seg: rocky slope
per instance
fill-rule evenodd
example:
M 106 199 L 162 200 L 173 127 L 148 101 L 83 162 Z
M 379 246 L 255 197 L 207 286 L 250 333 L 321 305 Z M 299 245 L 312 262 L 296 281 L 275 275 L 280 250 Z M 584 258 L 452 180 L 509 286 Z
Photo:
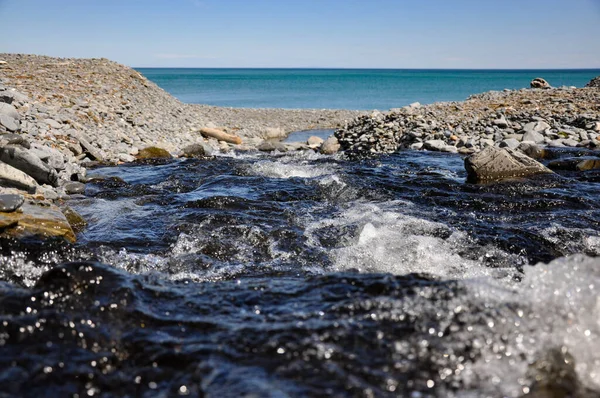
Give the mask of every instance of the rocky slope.
M 357 116 L 360 112 L 328 110 L 239 109 L 183 104 L 133 69 L 105 59 L 62 59 L 36 55 L 0 54 L 0 237 L 7 235 L 21 237 L 31 235 L 60 236 L 73 241 L 74 236 L 66 219 L 52 202 L 84 191 L 86 168 L 93 162 L 119 163 L 159 155 L 194 156 L 217 150 L 226 151 L 233 147 L 241 150 L 255 148 L 266 139 L 279 139 L 292 131 L 315 128 L 333 128 Z M 235 145 L 203 136 L 199 131 L 206 127 L 236 135 Z M 32 228 L 37 224 L 42 224 L 47 220 L 48 229 Z
M 401 148 L 422 149 L 468 154 L 490 146 L 516 148 L 533 144 L 561 147 L 582 147 L 597 148 L 600 144 L 600 90 L 594 87 L 508 90 L 501 92 L 491 92 L 475 95 L 462 102 L 437 103 L 425 106 L 416 104 L 384 113 L 376 112 L 370 115 L 359 117 L 335 132 L 343 151 L 361 155 L 393 152 Z

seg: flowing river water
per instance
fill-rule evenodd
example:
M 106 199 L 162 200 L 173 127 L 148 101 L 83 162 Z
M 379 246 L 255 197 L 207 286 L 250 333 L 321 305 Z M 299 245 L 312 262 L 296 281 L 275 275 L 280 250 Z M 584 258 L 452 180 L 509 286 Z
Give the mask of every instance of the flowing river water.
M 600 252 L 600 172 L 572 173 L 485 185 L 467 184 L 462 157 L 448 154 L 408 151 L 367 160 L 352 161 L 305 152 L 279 155 L 241 154 L 94 169 L 85 194 L 69 202 L 89 223 L 76 244 L 1 241 L 0 265 L 0 396 L 252 396 L 256 397 L 337 396 L 377 397 L 480 396 L 594 397 L 600 392 Z

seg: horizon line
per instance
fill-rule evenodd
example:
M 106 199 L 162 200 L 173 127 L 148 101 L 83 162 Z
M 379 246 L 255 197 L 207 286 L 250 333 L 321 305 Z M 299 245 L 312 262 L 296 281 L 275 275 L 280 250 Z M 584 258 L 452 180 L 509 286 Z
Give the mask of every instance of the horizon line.
M 561 71 L 565 70 L 574 71 L 593 71 L 600 70 L 600 66 L 596 67 L 555 67 L 533 68 L 460 68 L 437 68 L 425 67 L 421 68 L 415 67 L 406 68 L 382 67 L 289 67 L 267 66 L 243 67 L 221 66 L 217 67 L 203 66 L 129 66 L 134 69 L 220 69 L 264 69 L 315 70 L 410 70 L 419 70 L 446 71 L 450 70 L 459 71 L 471 71 L 475 70 L 486 71 Z

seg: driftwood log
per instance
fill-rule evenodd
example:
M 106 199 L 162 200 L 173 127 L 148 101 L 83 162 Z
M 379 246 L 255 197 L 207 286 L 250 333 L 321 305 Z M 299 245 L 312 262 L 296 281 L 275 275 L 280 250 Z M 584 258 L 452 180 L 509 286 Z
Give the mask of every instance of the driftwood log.
M 229 143 L 238 144 L 238 145 L 242 143 L 242 140 L 239 136 L 228 134 L 220 130 L 213 128 L 204 127 L 199 130 L 202 135 L 206 137 L 214 138 L 220 141 L 224 141 Z

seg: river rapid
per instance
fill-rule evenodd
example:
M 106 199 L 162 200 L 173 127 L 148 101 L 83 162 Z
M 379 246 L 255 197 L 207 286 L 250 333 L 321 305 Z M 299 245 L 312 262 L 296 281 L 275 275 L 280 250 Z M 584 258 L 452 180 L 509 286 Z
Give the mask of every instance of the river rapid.
M 250 153 L 92 169 L 85 195 L 68 201 L 89 223 L 76 245 L 34 241 L 1 241 L 0 266 L 0 397 L 25 396 L 243 396 L 266 397 L 307 396 L 408 397 L 598 396 L 600 389 L 600 305 L 600 172 L 564 173 L 525 180 L 482 185 L 467 184 L 462 159 L 459 155 L 408 151 L 356 162 L 307 152 L 269 155 Z

